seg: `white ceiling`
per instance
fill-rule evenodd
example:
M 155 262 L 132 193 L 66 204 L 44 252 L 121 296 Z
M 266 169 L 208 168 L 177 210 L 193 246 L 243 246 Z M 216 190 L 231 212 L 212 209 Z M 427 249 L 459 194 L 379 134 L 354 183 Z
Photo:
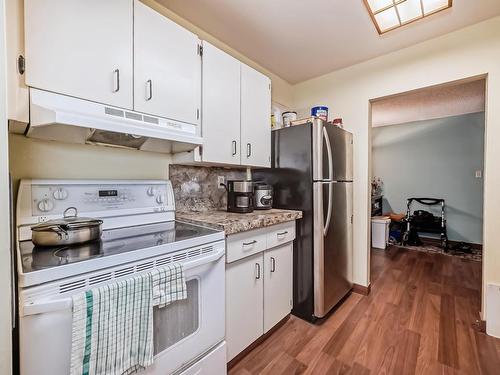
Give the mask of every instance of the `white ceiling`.
M 452 8 L 383 35 L 379 37 L 362 0 L 162 0 L 156 0 L 160 3 L 220 40 L 291 83 L 299 82 L 424 41 L 500 14 L 500 0 L 454 0 Z

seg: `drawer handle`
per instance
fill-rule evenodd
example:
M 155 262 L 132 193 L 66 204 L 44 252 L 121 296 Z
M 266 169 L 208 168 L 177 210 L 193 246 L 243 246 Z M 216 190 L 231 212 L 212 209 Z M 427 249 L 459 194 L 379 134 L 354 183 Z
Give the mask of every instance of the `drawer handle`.
M 275 272 L 276 270 L 276 261 L 274 257 L 272 257 L 270 258 L 271 262 L 271 273 Z
M 289 233 L 287 232 L 289 231 L 284 231 L 284 232 L 277 233 L 277 236 L 284 236 Z
M 257 280 L 261 278 L 261 271 L 260 264 L 258 263 L 255 264 L 256 268 L 256 274 L 255 279 Z
M 249 246 L 254 244 L 257 243 L 257 240 L 254 240 L 250 242 L 243 243 L 243 246 Z

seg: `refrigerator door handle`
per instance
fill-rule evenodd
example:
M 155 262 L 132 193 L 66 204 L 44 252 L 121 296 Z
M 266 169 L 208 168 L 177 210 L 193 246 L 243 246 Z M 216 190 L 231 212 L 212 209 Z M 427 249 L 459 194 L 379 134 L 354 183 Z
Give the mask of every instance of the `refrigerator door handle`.
M 333 161 L 332 150 L 330 141 L 326 127 L 323 126 L 323 135 L 326 145 L 329 165 L 328 166 L 328 174 L 329 172 L 328 180 L 332 180 L 333 178 Z
M 333 196 L 333 182 L 329 182 L 331 183 L 328 183 L 328 190 L 329 188 L 328 195 L 328 208 L 327 215 L 324 226 L 323 231 L 323 236 L 326 237 L 329 227 L 331 219 L 333 206 L 332 208 Z

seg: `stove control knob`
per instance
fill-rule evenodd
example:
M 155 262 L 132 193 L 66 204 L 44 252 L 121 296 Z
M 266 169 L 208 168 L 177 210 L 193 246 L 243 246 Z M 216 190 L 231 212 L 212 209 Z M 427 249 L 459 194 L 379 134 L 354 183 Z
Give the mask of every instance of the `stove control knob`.
M 147 189 L 147 195 L 151 197 L 155 196 L 157 191 L 158 190 L 154 187 L 152 186 Z
M 57 200 L 65 200 L 68 196 L 68 191 L 63 188 L 57 188 L 53 193 L 54 198 Z
M 54 207 L 54 204 L 52 200 L 46 198 L 46 199 L 41 200 L 38 204 L 38 207 L 40 211 L 45 212 L 51 211 Z
M 163 204 L 165 201 L 165 195 L 161 194 L 156 197 L 156 202 L 159 204 Z

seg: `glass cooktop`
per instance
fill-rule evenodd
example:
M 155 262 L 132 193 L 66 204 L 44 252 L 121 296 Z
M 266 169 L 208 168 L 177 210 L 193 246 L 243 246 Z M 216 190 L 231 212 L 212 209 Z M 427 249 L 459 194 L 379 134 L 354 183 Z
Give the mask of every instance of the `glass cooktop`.
M 36 246 L 30 241 L 20 241 L 21 260 L 24 273 L 75 263 L 92 259 L 121 254 L 142 249 L 146 250 L 150 248 L 182 241 L 217 233 L 216 230 L 176 221 L 159 223 L 115 229 L 105 230 L 100 240 L 77 245 L 52 247 L 42 247 Z

